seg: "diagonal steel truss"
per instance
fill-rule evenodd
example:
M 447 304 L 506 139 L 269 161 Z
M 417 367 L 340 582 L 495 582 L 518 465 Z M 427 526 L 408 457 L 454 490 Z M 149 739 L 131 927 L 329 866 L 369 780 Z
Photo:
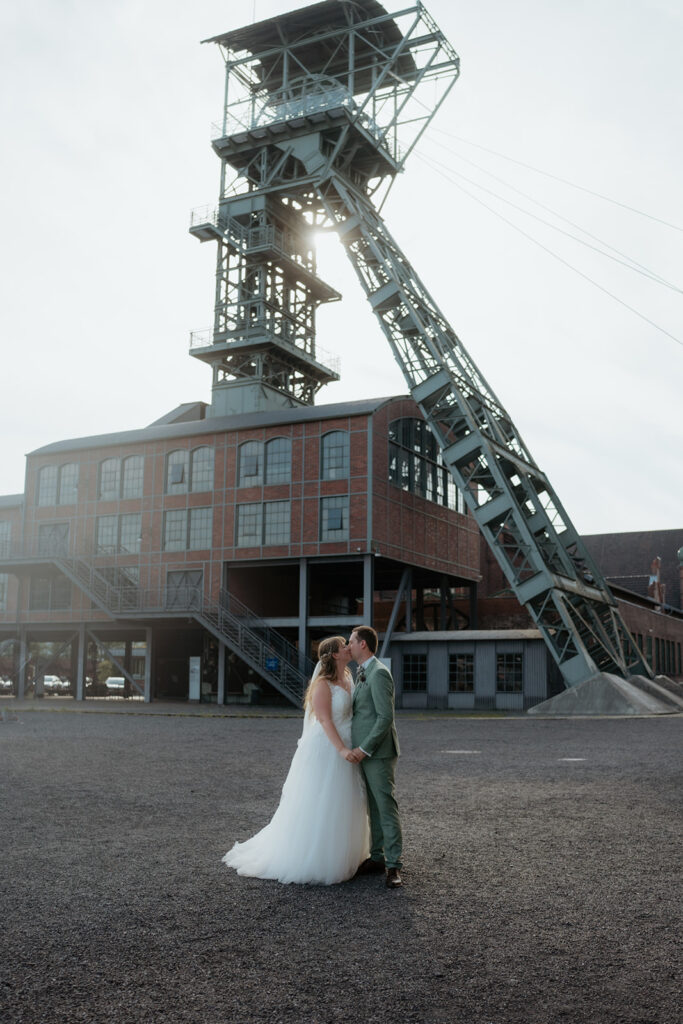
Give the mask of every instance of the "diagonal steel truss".
M 652 675 L 620 616 L 616 602 L 546 477 L 537 466 L 509 416 L 437 306 L 369 199 L 336 173 L 318 184 L 318 195 L 328 217 L 336 227 L 354 269 L 414 397 L 442 449 L 443 458 L 516 596 L 527 608 L 570 686 L 604 670 L 626 677 L 635 674 Z

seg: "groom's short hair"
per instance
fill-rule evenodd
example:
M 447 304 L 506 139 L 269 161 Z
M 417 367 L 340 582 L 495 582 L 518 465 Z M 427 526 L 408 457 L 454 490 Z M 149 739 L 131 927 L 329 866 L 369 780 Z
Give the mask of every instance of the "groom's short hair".
M 376 631 L 372 627 L 364 625 L 353 628 L 352 632 L 355 632 L 358 638 L 366 643 L 368 648 L 372 654 L 376 653 L 378 646 L 378 636 Z

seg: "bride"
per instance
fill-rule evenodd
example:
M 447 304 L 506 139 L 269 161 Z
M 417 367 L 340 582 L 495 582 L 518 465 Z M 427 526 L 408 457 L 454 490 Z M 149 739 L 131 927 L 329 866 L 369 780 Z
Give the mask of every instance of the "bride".
M 353 682 L 348 666 L 351 656 L 344 637 L 337 636 L 324 639 L 319 646 L 319 660 L 304 699 L 304 726 L 283 788 L 279 805 L 271 821 L 259 832 L 244 843 L 237 843 L 223 858 L 223 862 L 237 870 L 237 874 L 277 880 L 284 883 L 315 883 L 328 885 L 345 881 L 354 875 L 358 867 L 369 855 L 369 831 L 366 792 L 360 769 L 351 751 L 351 729 Z

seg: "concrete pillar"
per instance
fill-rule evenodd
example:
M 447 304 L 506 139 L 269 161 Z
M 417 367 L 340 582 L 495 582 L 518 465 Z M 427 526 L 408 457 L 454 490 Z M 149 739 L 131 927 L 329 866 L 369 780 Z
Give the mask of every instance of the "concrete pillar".
M 24 699 L 26 687 L 26 669 L 28 657 L 28 645 L 25 626 L 20 626 L 19 635 L 19 653 L 17 679 L 17 699 Z
M 78 628 L 77 641 L 76 672 L 76 692 L 75 696 L 76 700 L 81 701 L 85 700 L 85 679 L 87 655 L 87 642 L 85 624 L 81 623 Z
M 225 702 L 225 679 L 226 657 L 226 646 L 222 641 L 218 641 L 217 679 L 217 704 L 222 706 Z
M 365 625 L 374 626 L 374 556 L 370 553 L 366 553 L 363 558 L 363 622 Z
M 308 562 L 306 558 L 299 559 L 299 591 L 298 614 L 298 648 L 300 656 L 300 667 L 303 672 L 304 666 L 304 660 L 308 655 L 308 614 L 309 592 Z
M 145 628 L 145 634 L 146 650 L 145 665 L 144 688 L 144 702 L 149 703 L 152 699 L 152 669 L 153 647 L 153 630 L 150 628 Z

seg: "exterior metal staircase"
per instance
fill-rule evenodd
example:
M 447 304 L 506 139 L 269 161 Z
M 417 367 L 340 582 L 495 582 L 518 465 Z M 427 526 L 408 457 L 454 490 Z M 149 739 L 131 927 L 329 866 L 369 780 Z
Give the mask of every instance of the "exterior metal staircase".
M 35 564 L 36 560 L 50 563 L 81 589 L 98 609 L 113 619 L 139 619 L 166 617 L 193 618 L 239 657 L 262 678 L 296 706 L 300 707 L 306 687 L 313 671 L 314 663 L 255 613 L 227 591 L 221 591 L 218 602 L 204 596 L 201 586 L 163 587 L 153 590 L 129 586 L 117 586 L 108 581 L 99 569 L 81 556 L 69 555 L 59 552 L 42 552 L 39 557 L 21 553 L 14 553 L 3 567 L 15 571 L 22 565 Z

